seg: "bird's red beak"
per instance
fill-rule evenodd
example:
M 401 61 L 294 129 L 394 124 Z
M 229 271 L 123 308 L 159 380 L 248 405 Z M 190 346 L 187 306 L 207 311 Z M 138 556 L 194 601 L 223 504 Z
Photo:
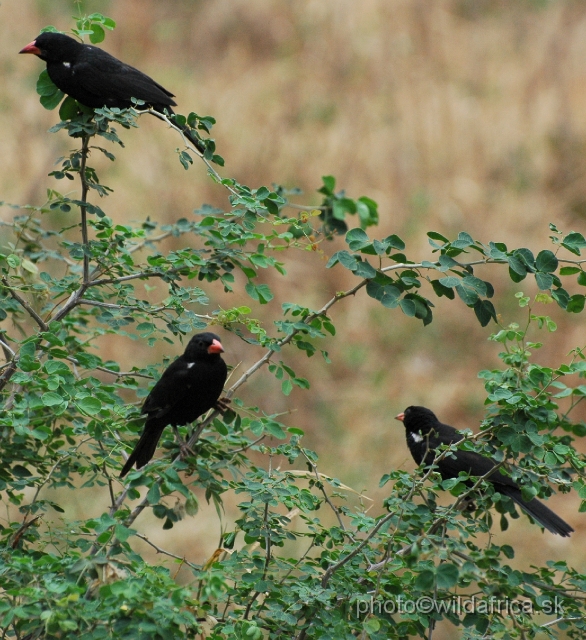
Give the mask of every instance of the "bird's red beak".
M 41 54 L 41 50 L 36 46 L 36 41 L 34 41 L 29 44 L 19 51 L 19 53 L 26 53 L 30 54 L 39 55 Z
M 400 421 L 403 422 L 404 420 L 405 415 L 403 411 L 396 416 L 395 415 L 395 419 Z
M 224 352 L 224 349 L 219 340 L 213 339 L 213 341 L 207 351 L 210 354 L 215 354 Z

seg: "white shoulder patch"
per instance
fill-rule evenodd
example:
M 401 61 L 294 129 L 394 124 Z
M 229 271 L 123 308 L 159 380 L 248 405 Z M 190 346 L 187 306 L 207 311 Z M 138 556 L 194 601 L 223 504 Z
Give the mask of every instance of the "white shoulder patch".
M 63 66 L 67 67 L 65 68 L 69 68 L 71 67 L 71 63 L 69 62 L 63 62 Z
M 195 362 L 191 362 L 187 363 L 187 368 L 189 369 L 195 365 Z
M 408 434 L 410 435 L 409 436 L 413 442 L 417 443 L 421 443 L 424 439 L 424 437 L 419 433 L 412 432 Z

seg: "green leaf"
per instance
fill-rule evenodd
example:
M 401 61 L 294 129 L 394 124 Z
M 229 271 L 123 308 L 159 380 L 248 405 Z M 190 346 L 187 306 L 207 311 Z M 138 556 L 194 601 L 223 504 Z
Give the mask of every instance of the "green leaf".
M 326 195 L 335 193 L 334 192 L 336 181 L 335 177 L 327 175 L 329 176 L 323 176 L 322 178 L 324 186 L 320 190 L 321 192 L 326 194 Z
M 450 276 L 439 279 L 439 281 L 443 287 L 449 288 L 453 288 L 459 285 L 461 281 L 461 279 L 454 276 Z
M 400 289 L 392 285 L 386 285 L 382 286 L 374 281 L 369 281 L 366 286 L 366 291 L 369 296 L 379 301 L 384 306 L 387 308 L 394 308 L 398 306 L 401 293 Z
M 519 276 L 525 277 L 527 273 L 527 269 L 523 261 L 514 255 L 508 257 L 508 261 L 510 270 Z
M 427 235 L 430 239 L 440 241 L 444 243 L 449 243 L 449 239 L 439 233 L 431 231 L 426 233 L 428 234 Z
M 326 265 L 326 268 L 330 268 L 339 262 L 343 267 L 352 271 L 354 270 L 357 263 L 357 258 L 347 251 L 343 250 L 334 254 L 331 258 Z
M 97 44 L 102 42 L 105 38 L 105 33 L 103 28 L 100 25 L 94 24 L 91 26 L 92 32 L 89 37 L 92 44 Z
M 98 413 L 101 409 L 102 405 L 101 401 L 97 398 L 92 396 L 88 396 L 81 399 L 76 400 L 78 407 L 84 412 L 90 415 L 94 415 Z
M 562 267 L 559 272 L 561 276 L 573 275 L 577 273 L 581 273 L 581 269 L 578 267 L 574 267 L 568 266 L 570 267 Z
M 543 291 L 551 289 L 554 283 L 553 278 L 549 273 L 535 272 L 535 278 L 538 288 Z
M 350 230 L 346 235 L 345 240 L 348 245 L 352 251 L 358 251 L 367 246 L 370 246 L 372 243 L 367 234 L 360 228 Z
M 464 232 L 460 232 L 457 239 L 451 243 L 451 246 L 459 249 L 463 249 L 468 247 L 474 244 L 474 240 L 470 235 Z
M 51 96 L 58 92 L 59 90 L 55 84 L 51 80 L 46 69 L 44 69 L 40 74 L 36 85 L 36 89 L 37 93 L 41 96 Z
M 415 588 L 421 591 L 428 591 L 434 588 L 435 582 L 435 575 L 433 571 L 429 570 L 425 570 L 418 574 L 414 584 Z
M 453 289 L 443 285 L 440 280 L 431 280 L 431 284 L 437 296 L 440 297 L 444 296 L 450 299 L 454 299 L 455 295 Z
M 79 107 L 77 101 L 70 96 L 67 96 L 61 105 L 59 112 L 59 117 L 63 120 L 69 120 L 73 118 L 77 115 L 79 111 Z
M 70 373 L 70 369 L 66 364 L 58 360 L 49 360 L 43 365 L 43 369 L 50 375 L 58 374 L 61 375 L 66 375 Z
M 61 395 L 54 392 L 47 392 L 42 394 L 41 398 L 43 405 L 48 406 L 56 406 L 61 404 L 64 400 Z
M 123 543 L 131 536 L 135 534 L 135 530 L 124 526 L 121 524 L 116 524 L 114 527 L 114 534 L 117 539 L 118 540 Z
M 285 396 L 289 396 L 292 390 L 293 385 L 290 379 L 284 379 L 281 386 L 282 387 L 282 391 Z
M 563 240 L 562 245 L 563 246 L 572 253 L 579 256 L 581 255 L 580 249 L 586 247 L 586 240 L 582 234 L 576 232 L 572 232 L 566 236 Z
M 199 508 L 199 504 L 197 499 L 195 495 L 194 495 L 190 490 L 185 503 L 185 510 L 188 516 L 195 516 L 198 512 Z
M 363 260 L 357 260 L 356 266 L 353 270 L 354 274 L 359 277 L 365 279 L 371 279 L 376 276 L 377 272 L 367 261 Z
M 437 567 L 436 571 L 437 587 L 441 589 L 449 589 L 457 584 L 459 573 L 458 567 L 456 565 L 449 563 L 442 563 Z
M 581 294 L 576 294 L 571 296 L 567 304 L 566 309 L 569 312 L 576 313 L 580 313 L 584 309 L 585 301 L 585 296 Z
M 370 635 L 375 634 L 380 630 L 381 624 L 377 618 L 373 617 L 368 617 L 363 623 L 363 627 L 365 632 Z
M 558 266 L 558 260 L 554 253 L 548 250 L 542 250 L 538 255 L 536 259 L 535 265 L 538 271 L 549 273 L 555 272 Z
M 254 285 L 250 280 L 245 286 L 245 290 L 250 296 L 252 298 L 257 301 L 261 304 L 265 304 L 272 300 L 274 297 L 267 284 L 258 285 Z
M 59 104 L 63 98 L 65 94 L 59 90 L 50 96 L 40 96 L 40 102 L 44 108 L 48 110 L 52 110 L 56 108 Z
M 404 298 L 400 300 L 399 304 L 404 314 L 410 317 L 415 317 L 417 309 L 414 300 Z
M 482 327 L 487 326 L 491 319 L 498 323 L 496 311 L 494 305 L 488 300 L 484 300 L 478 299 L 474 305 L 474 309 L 476 316 L 480 323 Z
M 147 500 L 150 505 L 158 505 L 161 499 L 159 483 L 155 482 L 148 491 L 147 496 Z
M 455 287 L 457 293 L 464 303 L 468 306 L 473 306 L 477 302 L 479 298 L 477 292 L 472 288 L 468 286 L 467 287 L 463 280 L 462 283 Z
M 280 425 L 276 422 L 271 420 L 266 423 L 264 428 L 266 432 L 270 434 L 279 439 L 286 439 L 286 434 Z

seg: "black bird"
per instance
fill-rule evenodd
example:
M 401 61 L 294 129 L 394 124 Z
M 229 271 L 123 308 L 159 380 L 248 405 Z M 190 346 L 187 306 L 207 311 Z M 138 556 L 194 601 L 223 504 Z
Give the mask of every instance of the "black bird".
M 120 473 L 120 477 L 124 477 L 136 462 L 136 468 L 141 468 L 151 460 L 163 431 L 167 425 L 182 426 L 192 422 L 217 404 L 227 377 L 227 367 L 220 355 L 224 350 L 218 336 L 210 332 L 193 335 L 186 348 L 184 354 L 178 357 L 164 372 L 147 397 L 141 411 L 147 417 L 143 432 L 132 453 Z
M 441 445 L 448 445 L 459 442 L 463 437 L 462 433 L 450 426 L 440 422 L 431 410 L 420 406 L 409 406 L 404 413 L 397 414 L 396 419 L 404 422 L 408 447 L 416 463 L 431 465 L 438 454 L 438 450 Z M 522 497 L 521 490 L 514 480 L 497 469 L 492 474 L 487 476 L 486 480 L 494 485 L 496 491 L 511 498 L 522 509 L 544 528 L 555 534 L 565 537 L 569 536 L 574 529 L 536 498 L 526 502 Z M 443 479 L 456 478 L 461 471 L 477 477 L 488 475 L 497 463 L 493 460 L 478 453 L 470 451 L 458 450 L 446 454 L 443 458 L 436 462 L 436 466 Z
M 151 107 L 156 111 L 163 114 L 165 110 L 171 115 L 174 113 L 172 108 L 176 103 L 173 99 L 174 95 L 147 75 L 133 67 L 124 63 L 98 47 L 81 43 L 66 35 L 54 32 L 44 32 L 19 52 L 37 55 L 42 60 L 47 63 L 47 72 L 52 81 L 61 91 L 75 99 L 81 104 L 92 109 L 105 107 L 125 109 L 131 107 L 142 108 L 131 103 L 131 97 L 145 102 L 145 108 Z M 206 148 L 185 125 L 181 130 L 202 154 Z

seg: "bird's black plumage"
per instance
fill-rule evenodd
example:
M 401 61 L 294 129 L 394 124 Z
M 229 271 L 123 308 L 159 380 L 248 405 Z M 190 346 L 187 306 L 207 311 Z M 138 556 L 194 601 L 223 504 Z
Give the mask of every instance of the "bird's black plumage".
M 47 72 L 52 81 L 62 91 L 76 100 L 81 104 L 93 109 L 105 107 L 114 108 L 129 108 L 133 106 L 132 98 L 144 101 L 146 106 L 160 113 L 167 111 L 170 115 L 174 114 L 172 107 L 176 105 L 173 94 L 151 78 L 137 69 L 119 60 L 105 51 L 93 45 L 83 44 L 64 34 L 52 32 L 46 32 L 40 34 L 35 40 L 18 52 L 35 54 L 47 64 Z M 183 132 L 201 153 L 205 151 L 202 142 L 192 135 L 188 127 L 183 127 Z
M 227 366 L 219 354 L 224 351 L 218 336 L 210 332 L 204 332 L 192 337 L 183 353 L 167 368 L 146 399 L 141 412 L 148 415 L 143 432 L 131 455 L 122 469 L 120 477 L 124 477 L 135 464 L 137 468 L 141 468 L 151 460 L 163 431 L 167 425 L 178 426 L 189 424 L 216 405 L 227 377 Z
M 492 474 L 490 473 L 497 463 L 493 460 L 478 453 L 470 451 L 458 450 L 448 453 L 435 463 L 439 472 L 444 479 L 455 478 L 462 471 L 478 477 L 487 475 L 486 480 L 494 485 L 496 491 L 511 498 L 514 502 L 544 528 L 555 534 L 567 537 L 574 529 L 535 497 L 529 501 L 523 499 L 521 490 L 514 480 L 497 469 Z M 411 406 L 395 417 L 404 423 L 408 447 L 417 464 L 431 465 L 438 454 L 438 450 L 441 445 L 451 445 L 462 440 L 463 434 L 451 426 L 441 423 L 432 411 L 424 407 Z

